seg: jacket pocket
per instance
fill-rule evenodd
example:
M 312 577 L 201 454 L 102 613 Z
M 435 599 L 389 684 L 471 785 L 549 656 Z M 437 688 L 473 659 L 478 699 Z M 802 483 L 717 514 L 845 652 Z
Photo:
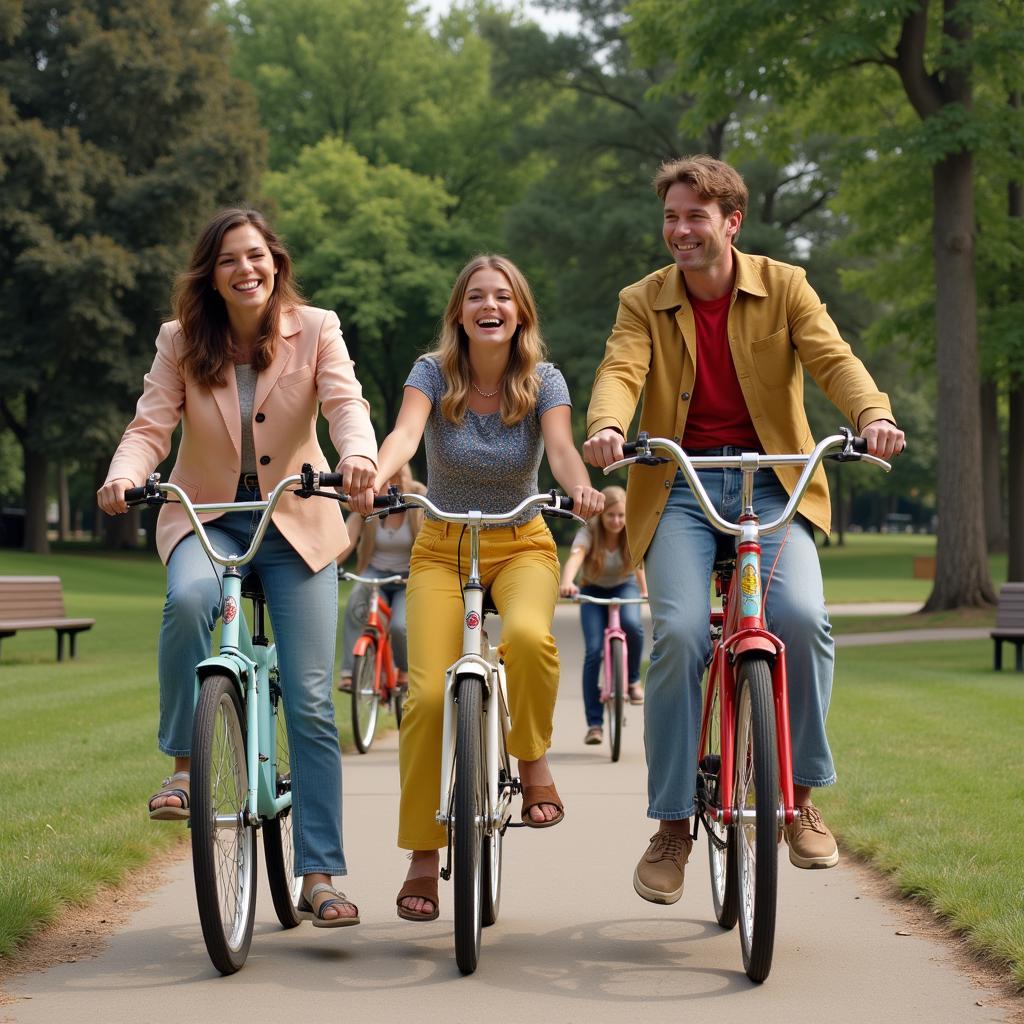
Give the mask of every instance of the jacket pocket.
M 282 388 L 287 388 L 300 383 L 308 379 L 312 376 L 312 369 L 308 364 L 297 370 L 281 376 L 278 381 L 278 386 Z
M 172 483 L 179 487 L 188 497 L 193 503 L 197 503 L 199 499 L 200 488 L 199 484 L 193 482 L 182 476 L 174 469 L 168 478 L 168 483 Z
M 785 386 L 792 381 L 795 370 L 795 351 L 789 340 L 788 328 L 784 328 L 751 344 L 751 352 L 757 376 L 764 385 L 770 388 L 777 388 Z

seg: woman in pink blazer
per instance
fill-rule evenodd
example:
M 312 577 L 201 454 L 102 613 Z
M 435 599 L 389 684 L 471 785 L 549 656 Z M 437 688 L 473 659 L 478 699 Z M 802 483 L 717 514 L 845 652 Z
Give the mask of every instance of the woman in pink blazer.
M 97 502 L 107 514 L 125 513 L 124 490 L 142 484 L 168 454 L 173 430 L 182 423 L 181 441 L 170 479 L 198 502 L 254 500 L 307 461 L 320 471 L 330 468 L 315 436 L 318 406 L 327 420 L 354 509 L 369 512 L 377 451 L 368 412 L 334 313 L 305 305 L 294 282 L 290 256 L 259 213 L 245 208 L 218 212 L 203 231 L 173 297 L 175 320 L 162 326 L 135 416 L 116 450 Z M 262 578 L 277 644 L 290 738 L 296 861 L 294 873 L 305 877 L 300 908 L 312 914 L 314 925 L 332 927 L 359 923 L 357 907 L 331 887 L 332 876 L 346 874 L 341 831 L 341 762 L 331 694 L 337 615 L 335 560 L 348 541 L 340 508 L 335 502 L 291 499 L 285 496 L 252 566 Z M 219 614 L 220 575 L 203 552 L 179 505 L 163 506 L 157 526 L 157 548 L 167 567 L 168 589 L 159 642 L 160 750 L 174 758 L 174 771 L 149 802 L 150 818 L 161 820 L 189 818 L 189 771 L 195 664 L 209 656 L 211 634 Z M 211 541 L 222 549 L 244 550 L 249 541 L 252 512 L 206 515 Z

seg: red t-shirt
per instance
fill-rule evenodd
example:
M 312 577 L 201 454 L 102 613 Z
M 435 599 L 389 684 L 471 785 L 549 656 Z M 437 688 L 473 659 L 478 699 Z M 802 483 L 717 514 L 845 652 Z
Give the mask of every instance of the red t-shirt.
M 732 293 L 706 302 L 690 297 L 696 328 L 696 371 L 682 443 L 684 449 L 705 449 L 735 444 L 747 451 L 762 451 L 761 445 L 747 408 L 739 383 L 729 346 L 727 322 Z

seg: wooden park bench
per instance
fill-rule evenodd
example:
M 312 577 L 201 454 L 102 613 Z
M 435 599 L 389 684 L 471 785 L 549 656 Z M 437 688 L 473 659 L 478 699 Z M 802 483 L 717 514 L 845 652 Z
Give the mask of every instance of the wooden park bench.
M 57 633 L 57 661 L 63 660 L 64 640 L 66 634 L 70 639 L 70 657 L 75 657 L 75 641 L 78 633 L 90 629 L 96 621 L 90 618 L 68 618 L 65 611 L 60 578 L 36 576 L 0 576 L 0 640 L 13 635 L 20 630 L 53 628 Z
M 1015 646 L 1015 671 L 1024 671 L 1024 582 L 1005 583 L 1000 589 L 997 607 L 995 628 L 990 634 L 994 641 L 994 670 L 1002 670 L 1002 642 L 1007 641 Z

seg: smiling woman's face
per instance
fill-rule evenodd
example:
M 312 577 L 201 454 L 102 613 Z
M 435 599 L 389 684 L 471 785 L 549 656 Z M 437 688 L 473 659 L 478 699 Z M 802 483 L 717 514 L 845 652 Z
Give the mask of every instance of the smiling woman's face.
M 468 282 L 462 304 L 460 322 L 471 342 L 482 344 L 508 343 L 519 325 L 518 309 L 508 278 L 500 271 L 489 268 L 481 268 L 473 273 Z
M 274 286 L 274 278 L 277 271 L 271 252 L 261 232 L 250 223 L 232 228 L 225 233 L 214 265 L 213 284 L 231 313 L 261 313 L 269 302 Z

